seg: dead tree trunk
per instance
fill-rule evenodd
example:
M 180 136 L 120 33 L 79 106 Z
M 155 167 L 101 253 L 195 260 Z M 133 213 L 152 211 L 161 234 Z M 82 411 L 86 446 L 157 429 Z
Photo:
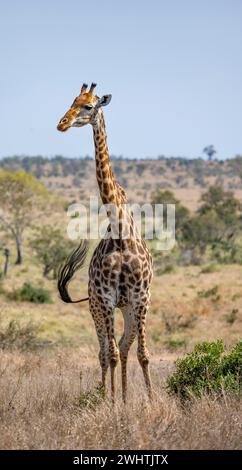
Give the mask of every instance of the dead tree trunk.
M 5 278 L 7 275 L 9 270 L 10 262 L 10 251 L 7 247 L 4 251 L 5 261 L 4 267 L 4 271 L 3 271 Z
M 15 265 L 19 265 L 22 264 L 23 259 L 22 254 L 22 242 L 21 237 L 17 235 L 16 238 L 17 257 L 15 263 Z

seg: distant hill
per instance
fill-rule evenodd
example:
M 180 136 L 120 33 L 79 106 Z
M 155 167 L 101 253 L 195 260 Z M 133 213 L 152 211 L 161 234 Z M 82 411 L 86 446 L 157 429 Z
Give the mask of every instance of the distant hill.
M 242 155 L 231 159 L 209 161 L 198 158 L 193 159 L 160 157 L 156 159 L 128 159 L 112 156 L 112 163 L 113 169 L 117 179 L 127 190 L 130 202 L 150 202 L 151 192 L 157 188 L 172 190 L 183 203 L 192 210 L 196 209 L 201 193 L 214 183 L 221 185 L 226 189 L 233 190 L 237 196 L 242 199 Z M 95 175 L 95 162 L 91 157 L 79 158 L 69 158 L 58 155 L 52 158 L 48 158 L 40 156 L 18 156 L 6 157 L 0 160 L 0 168 L 10 171 L 16 171 L 20 169 L 33 173 L 38 179 L 42 180 L 49 189 L 62 194 L 69 199 L 76 200 L 86 200 L 89 196 L 97 193 L 97 187 Z

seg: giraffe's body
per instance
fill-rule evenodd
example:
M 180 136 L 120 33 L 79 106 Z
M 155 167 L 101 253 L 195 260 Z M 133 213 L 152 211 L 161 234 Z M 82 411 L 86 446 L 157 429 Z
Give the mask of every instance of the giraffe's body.
M 116 397 L 116 368 L 120 357 L 122 370 L 122 381 L 123 399 L 126 400 L 127 386 L 127 359 L 129 350 L 136 336 L 138 337 L 138 346 L 137 355 L 143 370 L 145 381 L 149 395 L 151 395 L 151 385 L 149 371 L 149 358 L 146 345 L 145 330 L 145 323 L 150 297 L 150 284 L 152 276 L 152 259 L 143 239 L 137 236 L 137 232 L 131 213 L 125 212 L 130 236 L 122 238 L 123 218 L 127 199 L 124 189 L 116 182 L 112 171 L 107 144 L 105 124 L 101 107 L 96 104 L 101 101 L 91 93 L 85 93 L 86 89 L 84 85 L 80 95 L 74 102 L 72 106 L 58 125 L 59 130 L 63 130 L 74 125 L 83 125 L 87 123 L 85 115 L 80 122 L 77 117 L 70 123 L 73 118 L 73 113 L 76 109 L 77 104 L 83 108 L 92 105 L 93 111 L 89 118 L 89 122 L 93 128 L 96 164 L 96 173 L 101 199 L 104 204 L 111 204 L 117 209 L 119 225 L 118 230 L 119 238 L 112 237 L 111 226 L 109 226 L 107 236 L 100 241 L 93 254 L 89 268 L 89 284 L 88 288 L 90 312 L 93 318 L 100 346 L 99 358 L 102 371 L 102 381 L 104 392 L 106 392 L 106 377 L 109 365 L 111 370 L 111 390 L 114 401 Z M 114 322 L 114 313 L 116 306 L 121 309 L 124 319 L 124 332 L 118 346 L 115 339 Z M 70 279 L 70 275 L 66 282 L 59 282 L 61 295 L 64 301 L 71 301 L 65 291 L 65 285 Z M 67 264 L 63 269 L 69 269 Z

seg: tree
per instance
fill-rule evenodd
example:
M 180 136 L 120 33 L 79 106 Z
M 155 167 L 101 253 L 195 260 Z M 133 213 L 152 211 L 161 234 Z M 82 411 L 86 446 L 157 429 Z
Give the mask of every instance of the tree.
M 189 211 L 186 207 L 182 205 L 180 201 L 176 199 L 174 194 L 171 191 L 167 190 L 162 191 L 164 190 L 157 189 L 156 191 L 152 193 L 152 198 L 151 202 L 153 205 L 158 204 L 163 204 L 163 216 L 165 221 L 167 218 L 167 204 L 175 204 L 175 215 L 176 231 L 179 231 L 182 227 L 185 222 L 189 217 Z
M 37 233 L 37 228 L 35 237 L 30 243 L 30 245 L 33 249 L 39 260 L 43 266 L 43 276 L 46 277 L 52 272 L 53 279 L 56 279 L 58 269 L 61 263 L 63 263 L 75 245 L 74 243 L 66 239 L 59 228 L 54 228 L 50 225 L 43 226 Z
M 236 174 L 242 181 L 242 156 L 240 155 L 236 155 L 235 158 L 230 159 L 228 162 L 229 169 L 231 169 L 234 174 Z
M 205 214 L 211 211 L 215 211 L 215 212 L 224 222 L 228 226 L 238 225 L 238 216 L 240 215 L 242 208 L 240 201 L 234 197 L 233 191 L 225 191 L 221 186 L 215 185 L 214 186 L 210 186 L 209 190 L 201 196 L 201 200 L 202 204 L 198 211 L 201 214 Z
M 213 157 L 214 154 L 217 153 L 217 152 L 214 146 L 213 145 L 209 145 L 207 146 L 203 149 L 203 153 L 207 153 L 206 154 L 208 157 L 209 161 L 211 161 Z
M 218 242 L 223 238 L 226 231 L 225 225 L 222 219 L 221 220 L 215 211 L 211 211 L 204 214 L 194 216 L 187 220 L 184 224 L 182 230 L 182 242 L 185 247 L 189 248 L 195 252 L 197 247 L 201 256 L 205 254 L 206 249 L 208 245 L 213 245 Z
M 207 248 L 209 245 L 217 259 L 225 252 L 227 259 L 234 260 L 238 254 L 240 247 L 239 241 L 241 237 L 241 202 L 235 198 L 233 192 L 229 191 L 225 191 L 222 187 L 215 185 L 210 187 L 208 191 L 202 195 L 201 199 L 202 203 L 196 214 L 186 221 L 182 228 L 182 244 L 186 247 L 190 248 L 195 253 L 197 248 L 200 255 L 204 255 Z
M 12 236 L 16 244 L 17 256 L 15 264 L 21 264 L 23 259 L 22 247 L 24 230 L 33 220 L 38 214 L 38 212 L 48 194 L 46 188 L 32 175 L 23 171 L 19 171 L 12 173 L 4 170 L 0 170 L 0 226 Z

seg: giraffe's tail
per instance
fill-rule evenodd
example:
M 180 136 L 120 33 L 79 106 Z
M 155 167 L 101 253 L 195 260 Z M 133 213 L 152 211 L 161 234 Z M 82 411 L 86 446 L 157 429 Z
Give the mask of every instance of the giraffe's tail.
M 58 274 L 58 280 L 57 284 L 60 296 L 62 300 L 66 303 L 76 303 L 88 300 L 90 298 L 88 297 L 79 300 L 73 301 L 69 295 L 68 290 L 68 285 L 72 278 L 75 272 L 82 267 L 85 261 L 89 246 L 87 240 L 82 240 L 78 247 L 70 254 L 65 263 L 65 264 L 60 267 Z

